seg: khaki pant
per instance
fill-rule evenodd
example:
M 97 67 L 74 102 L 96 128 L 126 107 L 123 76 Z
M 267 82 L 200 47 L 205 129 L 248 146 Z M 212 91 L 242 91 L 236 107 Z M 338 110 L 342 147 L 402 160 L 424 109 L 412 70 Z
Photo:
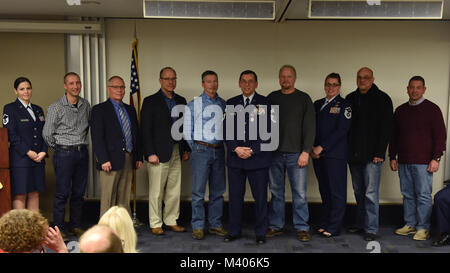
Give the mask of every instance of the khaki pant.
M 130 198 L 132 181 L 133 171 L 133 156 L 129 153 L 125 153 L 125 160 L 124 167 L 122 170 L 106 172 L 104 171 L 100 171 L 101 202 L 100 207 L 100 217 L 110 208 L 117 205 L 122 206 L 131 214 L 130 207 Z
M 177 143 L 173 148 L 173 152 L 169 161 L 155 165 L 147 163 L 147 168 L 149 176 L 149 216 L 150 228 L 162 227 L 163 221 L 165 225 L 177 225 L 176 221 L 179 217 L 180 209 L 181 181 L 181 161 L 179 153 L 179 146 Z M 164 201 L 164 211 L 162 211 L 162 205 Z

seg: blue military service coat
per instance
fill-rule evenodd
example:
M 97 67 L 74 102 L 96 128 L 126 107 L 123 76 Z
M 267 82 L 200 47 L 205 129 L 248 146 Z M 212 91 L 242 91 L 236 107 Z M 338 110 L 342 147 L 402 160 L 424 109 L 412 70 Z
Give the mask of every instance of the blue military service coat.
M 234 112 L 226 113 L 226 118 L 224 124 L 224 130 L 225 142 L 227 146 L 227 166 L 234 168 L 237 168 L 249 170 L 267 168 L 270 166 L 272 153 L 271 151 L 260 151 L 261 144 L 269 141 L 263 141 L 260 136 L 259 127 L 259 119 L 265 115 L 267 126 L 270 131 L 270 124 L 271 120 L 270 115 L 271 111 L 269 99 L 255 92 L 254 96 L 250 104 L 254 105 L 255 107 L 252 112 L 248 114 L 245 120 L 245 140 L 239 140 L 237 136 L 238 134 L 237 117 L 238 113 Z M 253 156 L 245 160 L 238 157 L 234 151 L 235 148 L 240 146 L 245 147 L 250 147 L 253 151 Z M 233 139 L 227 139 L 226 120 L 229 119 L 233 119 L 234 129 L 234 135 Z M 227 101 L 227 105 L 235 106 L 240 105 L 244 106 L 244 102 L 242 94 L 232 98 Z M 249 137 L 249 129 L 250 123 L 256 123 L 257 136 L 255 140 L 251 140 Z M 261 106 L 268 106 L 264 110 Z
M 42 132 L 45 121 L 43 109 L 35 104 L 30 104 L 36 118 L 35 122 L 28 111 L 20 101 L 17 98 L 16 101 L 4 106 L 3 119 L 3 126 L 8 129 L 8 137 L 10 145 L 10 167 L 32 167 L 46 164 L 44 160 L 39 163 L 34 162 L 26 154 L 30 149 L 37 153 L 44 152 L 48 154 L 48 148 L 42 136 Z
M 347 136 L 351 123 L 352 114 L 351 103 L 343 98 L 339 94 L 335 98 L 321 109 L 325 102 L 325 98 L 323 98 L 314 102 L 314 106 L 316 111 L 316 134 L 314 146 L 321 145 L 324 149 L 320 157 L 339 159 L 343 159 L 346 160 L 348 155 Z

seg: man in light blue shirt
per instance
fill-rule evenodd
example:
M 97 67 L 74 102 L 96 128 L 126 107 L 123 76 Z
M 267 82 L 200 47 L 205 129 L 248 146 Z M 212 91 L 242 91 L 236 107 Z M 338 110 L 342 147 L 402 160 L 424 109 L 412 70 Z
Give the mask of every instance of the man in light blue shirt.
M 209 233 L 225 236 L 227 232 L 223 227 L 221 220 L 223 212 L 223 195 L 226 189 L 225 168 L 225 158 L 223 142 L 222 122 L 226 104 L 225 100 L 219 97 L 217 93 L 218 87 L 218 78 L 216 72 L 207 70 L 202 75 L 202 86 L 204 90 L 200 96 L 188 103 L 185 115 L 184 126 L 185 131 L 184 135 L 192 151 L 190 160 L 193 178 L 192 181 L 192 218 L 191 223 L 193 231 L 192 238 L 199 240 L 204 238 L 205 215 L 204 200 L 207 182 L 209 181 L 208 228 Z

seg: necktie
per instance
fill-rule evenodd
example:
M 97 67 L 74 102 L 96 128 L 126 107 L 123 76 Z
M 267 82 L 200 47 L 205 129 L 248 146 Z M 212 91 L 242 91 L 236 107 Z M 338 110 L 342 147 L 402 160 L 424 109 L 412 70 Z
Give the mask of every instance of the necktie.
M 119 105 L 118 107 L 123 129 L 124 134 L 126 143 L 126 150 L 129 152 L 131 152 L 133 148 L 132 141 L 132 139 L 130 125 L 129 121 L 122 107 L 122 106 Z
M 249 98 L 246 98 L 246 102 L 244 107 L 247 107 L 248 106 L 250 101 Z
M 34 113 L 31 107 L 29 106 L 26 107 L 26 108 L 29 113 L 33 119 L 35 122 L 36 120 L 36 118 Z
M 325 102 L 322 106 L 320 110 L 321 112 L 329 102 L 328 100 L 325 100 Z
M 247 112 L 245 112 L 245 125 L 246 125 L 244 130 L 245 132 L 245 138 L 244 142 L 248 140 L 249 138 L 248 134 L 249 118 L 249 113 Z M 250 101 L 249 97 L 248 99 L 247 97 L 245 101 L 245 106 L 243 107 L 247 107 L 249 105 Z

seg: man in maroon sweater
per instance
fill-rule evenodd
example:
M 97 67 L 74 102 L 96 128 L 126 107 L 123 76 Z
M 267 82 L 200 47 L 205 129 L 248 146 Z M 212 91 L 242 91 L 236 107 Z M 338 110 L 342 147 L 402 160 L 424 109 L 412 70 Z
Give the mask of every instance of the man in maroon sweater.
M 399 171 L 400 184 L 403 200 L 405 226 L 394 232 L 399 235 L 415 234 L 413 240 L 425 240 L 429 239 L 430 222 L 432 207 L 432 194 L 433 173 L 438 171 L 440 159 L 446 147 L 446 129 L 440 108 L 435 104 L 422 97 L 426 90 L 424 79 L 420 76 L 415 76 L 410 79 L 407 89 L 409 101 L 399 106 L 394 112 L 394 128 L 389 147 L 390 166 L 393 171 Z

